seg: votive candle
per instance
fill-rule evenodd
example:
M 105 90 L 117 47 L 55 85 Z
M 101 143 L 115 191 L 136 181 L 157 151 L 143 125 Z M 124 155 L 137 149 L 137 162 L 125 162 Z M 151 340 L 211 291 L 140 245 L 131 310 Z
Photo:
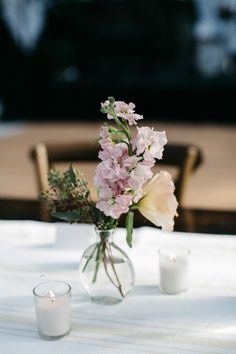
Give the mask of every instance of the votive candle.
M 38 327 L 39 333 L 43 338 L 48 339 L 56 339 L 65 335 L 70 332 L 71 326 L 71 287 L 68 283 L 61 281 L 46 281 L 36 286 L 33 290 L 34 297 L 35 301 L 35 308 Z
M 170 294 L 177 294 L 183 292 L 187 290 L 189 286 L 189 262 L 190 250 L 186 249 L 180 250 L 169 250 L 159 249 L 159 259 L 160 281 L 160 287 L 163 292 Z

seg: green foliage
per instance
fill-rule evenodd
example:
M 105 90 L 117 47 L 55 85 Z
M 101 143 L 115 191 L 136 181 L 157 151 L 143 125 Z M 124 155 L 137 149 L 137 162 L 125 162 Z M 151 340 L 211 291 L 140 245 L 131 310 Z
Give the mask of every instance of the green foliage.
M 81 172 L 74 169 L 72 165 L 70 165 L 69 169 L 64 172 L 61 172 L 57 170 L 51 170 L 48 175 L 49 190 L 40 194 L 40 199 L 51 211 L 52 216 L 70 223 L 91 223 L 95 224 L 97 228 L 106 230 L 117 227 L 118 221 L 104 214 L 103 212 L 96 208 L 96 203 L 91 198 L 87 183 Z
M 129 211 L 126 217 L 126 239 L 127 243 L 131 248 L 132 246 L 132 240 L 133 242 L 132 238 L 133 230 L 134 217 L 134 213 L 133 211 Z
M 63 220 L 69 223 L 75 223 L 80 221 L 81 215 L 80 210 L 74 210 L 70 211 L 64 211 L 52 212 L 52 216 L 53 216 L 61 220 Z

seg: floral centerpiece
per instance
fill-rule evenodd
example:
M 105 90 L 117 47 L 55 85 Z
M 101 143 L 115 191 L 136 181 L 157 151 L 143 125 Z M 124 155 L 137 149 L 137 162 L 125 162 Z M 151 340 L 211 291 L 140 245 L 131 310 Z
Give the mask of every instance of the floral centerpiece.
M 121 297 L 125 295 L 116 269 L 114 257 L 109 247 L 107 231 L 117 228 L 121 215 L 126 214 L 126 238 L 128 245 L 132 246 L 133 223 L 135 210 L 137 210 L 153 223 L 164 230 L 171 231 L 174 225 L 174 219 L 178 205 L 174 193 L 174 185 L 169 172 L 162 171 L 153 176 L 152 170 L 157 160 L 162 158 L 164 147 L 167 141 L 165 132 L 159 132 L 149 127 L 137 127 L 136 131 L 130 129 L 130 126 L 137 125 L 137 121 L 144 117 L 135 112 L 135 106 L 132 102 L 128 104 L 122 101 L 117 101 L 111 96 L 101 105 L 101 112 L 107 114 L 107 119 L 115 124 L 105 124 L 101 127 L 99 135 L 99 143 L 101 148 L 98 155 L 101 162 L 97 165 L 94 179 L 94 183 L 97 189 L 97 200 L 93 201 L 87 183 L 80 171 L 76 171 L 72 166 L 63 173 L 54 170 L 50 171 L 48 178 L 49 184 L 49 190 L 41 195 L 41 200 L 46 203 L 52 211 L 52 215 L 71 223 L 81 222 L 94 224 L 96 228 L 100 233 L 101 240 L 89 252 L 83 265 L 82 274 L 87 269 L 94 256 L 95 260 L 92 279 L 92 284 L 96 283 L 100 265 L 102 262 L 107 277 L 119 291 Z M 109 271 L 108 266 L 112 267 Z

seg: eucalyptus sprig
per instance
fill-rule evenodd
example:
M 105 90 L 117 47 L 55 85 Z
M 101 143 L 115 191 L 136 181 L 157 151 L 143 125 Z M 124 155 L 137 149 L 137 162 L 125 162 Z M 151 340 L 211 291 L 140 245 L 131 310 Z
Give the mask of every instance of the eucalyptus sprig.
M 92 200 L 88 184 L 81 172 L 74 169 L 72 165 L 70 165 L 69 169 L 64 172 L 61 172 L 57 170 L 51 170 L 48 175 L 48 180 L 49 188 L 47 191 L 40 194 L 40 199 L 51 211 L 52 216 L 70 223 L 86 223 L 95 224 L 98 229 L 103 229 L 105 230 L 117 227 L 117 221 L 109 216 L 107 216 L 98 209 L 96 207 L 96 203 Z

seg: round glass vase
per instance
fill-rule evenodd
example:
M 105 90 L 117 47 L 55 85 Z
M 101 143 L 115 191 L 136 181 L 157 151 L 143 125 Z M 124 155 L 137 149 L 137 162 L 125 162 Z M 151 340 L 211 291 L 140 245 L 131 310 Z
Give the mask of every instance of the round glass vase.
M 98 242 L 93 244 L 86 249 L 83 254 L 81 259 L 79 268 L 81 283 L 89 295 L 92 301 L 102 304 L 116 304 L 122 301 L 129 292 L 134 287 L 134 269 L 131 261 L 124 251 L 117 246 L 113 241 L 113 236 L 114 230 L 102 230 L 94 229 L 98 237 Z

